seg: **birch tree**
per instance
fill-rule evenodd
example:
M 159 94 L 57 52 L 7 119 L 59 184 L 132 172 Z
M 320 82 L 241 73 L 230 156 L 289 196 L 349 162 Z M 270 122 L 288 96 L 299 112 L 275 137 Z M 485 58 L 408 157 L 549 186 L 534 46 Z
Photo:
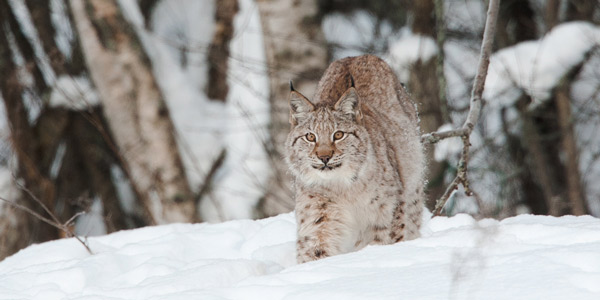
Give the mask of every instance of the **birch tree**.
M 144 225 L 151 223 L 143 215 L 124 211 L 111 175 L 112 170 L 120 169 L 118 154 L 112 147 L 113 141 L 102 112 L 96 101 L 94 87 L 90 83 L 76 35 L 69 35 L 70 19 L 68 8 L 59 2 L 19 1 L 0 1 L 0 11 L 2 18 L 0 41 L 0 72 L 4 75 L 0 83 L 0 89 L 8 121 L 11 148 L 16 158 L 16 163 L 2 166 L 8 172 L 13 172 L 18 195 L 1 195 L 9 198 L 10 205 L 4 202 L 0 224 L 1 238 L 0 258 L 5 256 L 33 242 L 40 242 L 64 236 L 64 232 L 12 205 L 24 207 L 46 218 L 52 218 L 54 223 L 62 224 L 78 213 L 89 209 L 96 198 L 104 208 L 103 223 L 107 232 Z M 59 23 L 52 19 L 52 15 L 62 17 Z
M 164 100 L 152 74 L 149 61 L 135 33 L 128 25 L 120 11 L 116 1 L 81 1 L 75 0 L 70 2 L 77 32 L 81 39 L 81 45 L 91 77 L 98 90 L 105 114 L 119 150 L 123 157 L 123 163 L 139 196 L 155 222 L 159 224 L 173 222 L 189 222 L 195 219 L 195 204 L 183 170 L 181 159 L 174 145 L 173 127 Z

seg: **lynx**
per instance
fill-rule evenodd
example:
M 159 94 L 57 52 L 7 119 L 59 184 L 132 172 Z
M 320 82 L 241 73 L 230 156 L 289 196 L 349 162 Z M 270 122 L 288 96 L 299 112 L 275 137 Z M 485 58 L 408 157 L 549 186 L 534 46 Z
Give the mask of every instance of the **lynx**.
M 418 237 L 423 207 L 423 188 L 424 156 L 419 132 L 416 108 L 390 68 L 383 60 L 371 55 L 346 58 L 333 62 L 325 72 L 311 101 L 294 89 L 292 84 L 289 98 L 291 130 L 286 141 L 286 161 L 295 180 L 295 212 L 298 226 L 297 259 L 300 263 L 358 250 L 370 244 L 389 244 Z

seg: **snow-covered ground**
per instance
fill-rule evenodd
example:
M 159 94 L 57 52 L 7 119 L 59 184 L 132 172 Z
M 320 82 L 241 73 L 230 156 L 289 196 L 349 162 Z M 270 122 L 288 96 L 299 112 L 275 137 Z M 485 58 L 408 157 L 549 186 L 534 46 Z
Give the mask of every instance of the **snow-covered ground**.
M 295 223 L 292 213 L 258 221 L 240 220 L 217 224 L 175 224 L 119 232 L 106 236 L 89 238 L 89 245 L 96 254 L 90 255 L 74 239 L 64 239 L 31 246 L 0 262 L 0 299 L 115 299 L 353 299 L 600 299 L 600 220 L 592 217 L 554 217 L 523 215 L 499 221 L 488 219 L 476 221 L 467 215 L 434 218 L 423 227 L 423 238 L 386 246 L 371 246 L 361 251 L 300 265 L 295 264 Z

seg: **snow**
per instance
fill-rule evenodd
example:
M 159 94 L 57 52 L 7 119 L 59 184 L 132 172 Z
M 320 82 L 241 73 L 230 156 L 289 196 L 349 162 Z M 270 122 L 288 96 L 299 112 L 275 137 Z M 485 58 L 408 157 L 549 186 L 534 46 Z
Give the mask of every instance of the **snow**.
M 477 0 L 472 0 L 458 1 L 449 0 L 444 1 L 445 23 L 448 31 L 455 31 L 469 33 L 475 35 L 482 35 L 485 24 L 487 5 L 485 2 Z
M 34 85 L 34 79 L 32 74 L 28 72 L 28 68 L 26 65 L 25 59 L 17 45 L 14 34 L 8 29 L 9 27 L 7 22 L 5 22 L 4 30 L 5 30 L 7 36 L 8 44 L 11 54 L 11 58 L 18 68 L 18 80 L 26 88 L 23 92 L 23 98 L 28 115 L 28 122 L 33 123 L 41 113 L 41 101 L 30 91 Z
M 480 43 L 473 41 L 468 42 L 453 40 L 447 40 L 444 44 L 444 72 L 447 83 L 447 96 L 449 104 L 458 107 L 462 107 L 468 104 L 470 98 L 472 86 L 472 80 L 475 76 L 479 59 L 479 51 Z M 462 119 L 466 117 L 466 115 L 456 119 Z
M 55 152 L 54 158 L 51 163 L 49 175 L 52 180 L 56 180 L 57 177 L 61 168 L 63 159 L 66 152 L 66 142 L 62 141 L 63 142 L 60 142 Z
M 105 234 L 107 232 L 103 214 L 103 209 L 102 200 L 95 196 L 87 213 L 77 218 L 77 222 L 75 224 L 75 233 L 85 236 L 97 236 Z
M 417 34 L 414 34 L 405 28 L 403 28 L 399 38 L 390 44 L 386 61 L 391 65 L 401 82 L 408 82 L 410 75 L 410 67 L 418 61 L 427 62 L 438 54 L 438 48 L 435 41 L 430 37 Z
M 100 105 L 100 99 L 88 77 L 86 76 L 79 76 L 61 75 L 56 81 L 50 96 L 49 105 L 53 107 L 62 107 L 75 110 L 84 110 L 92 106 Z
M 16 187 L 13 181 L 13 173 L 6 167 L 0 167 L 0 191 L 2 191 L 1 197 L 5 199 L 13 199 L 17 198 L 20 194 L 20 190 Z M 8 207 L 8 204 L 0 200 L 0 218 L 14 218 L 10 212 L 8 214 L 4 214 L 4 207 Z M 0 234 L 2 234 L 1 230 Z
M 334 13 L 326 15 L 323 19 L 321 26 L 324 36 L 328 43 L 335 47 L 332 53 L 332 59 L 334 60 L 350 56 L 357 56 L 365 53 L 380 54 L 384 49 L 387 43 L 386 39 L 391 37 L 392 33 L 392 28 L 389 22 L 385 21 L 378 23 L 375 17 L 369 13 L 363 10 L 357 10 L 349 14 Z
M 476 220 L 463 214 L 452 217 L 436 217 L 424 225 L 422 238 L 392 245 L 368 247 L 360 251 L 299 265 L 295 261 L 295 225 L 293 213 L 288 213 L 272 218 L 254 221 L 240 220 L 217 224 L 174 224 L 130 230 L 86 239 L 95 255 L 90 255 L 73 239 L 64 239 L 31 246 L 0 262 L 0 299 L 165 299 L 399 299 L 597 299 L 600 294 L 600 220 L 589 216 L 575 217 L 571 216 L 559 217 L 523 215 L 499 221 L 490 219 Z
M 71 43 L 75 40 L 75 35 L 69 21 L 68 12 L 64 0 L 50 0 L 51 18 L 52 23 L 55 29 L 55 35 L 54 39 L 58 48 L 65 57 L 65 58 L 69 60 L 71 59 L 72 50 Z
M 555 27 L 545 36 L 541 40 L 524 42 L 498 51 L 491 57 L 488 75 L 485 82 L 484 98 L 489 100 L 490 105 L 496 106 L 500 105 L 507 106 L 511 104 L 524 92 L 531 96 L 533 100 L 533 105 L 539 104 L 550 97 L 552 90 L 565 75 L 575 66 L 584 60 L 587 53 L 594 47 L 600 46 L 600 27 L 586 22 L 569 22 Z
M 440 141 L 434 145 L 434 159 L 439 162 L 450 161 L 454 166 L 458 162 L 458 158 L 462 150 L 463 146 L 462 141 L 460 137 L 454 137 L 450 138 L 447 138 Z M 437 129 L 436 132 L 443 132 L 453 130 L 454 126 L 451 124 L 444 124 Z

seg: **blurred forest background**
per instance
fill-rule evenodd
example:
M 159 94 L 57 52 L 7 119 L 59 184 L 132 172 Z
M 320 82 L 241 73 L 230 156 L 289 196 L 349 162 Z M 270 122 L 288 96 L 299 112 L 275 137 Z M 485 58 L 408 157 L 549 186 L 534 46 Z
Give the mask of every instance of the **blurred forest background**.
M 419 106 L 422 133 L 459 127 L 467 115 L 471 87 L 476 69 L 487 4 L 485 0 L 348 0 L 0 0 L 0 202 L 0 259 L 32 243 L 56 239 L 72 232 L 83 236 L 103 234 L 130 228 L 176 222 L 217 222 L 241 218 L 261 218 L 293 210 L 291 180 L 281 156 L 288 129 L 288 81 L 310 96 L 328 63 L 341 57 L 371 53 L 388 61 Z M 459 190 L 446 205 L 445 214 L 464 212 L 480 217 L 502 218 L 522 213 L 561 215 L 600 214 L 600 3 L 596 0 L 503 0 L 484 97 L 486 102 L 478 127 L 471 137 L 469 176 L 473 197 L 467 197 Z M 462 144 L 456 137 L 428 147 L 428 208 L 432 207 L 454 175 Z

